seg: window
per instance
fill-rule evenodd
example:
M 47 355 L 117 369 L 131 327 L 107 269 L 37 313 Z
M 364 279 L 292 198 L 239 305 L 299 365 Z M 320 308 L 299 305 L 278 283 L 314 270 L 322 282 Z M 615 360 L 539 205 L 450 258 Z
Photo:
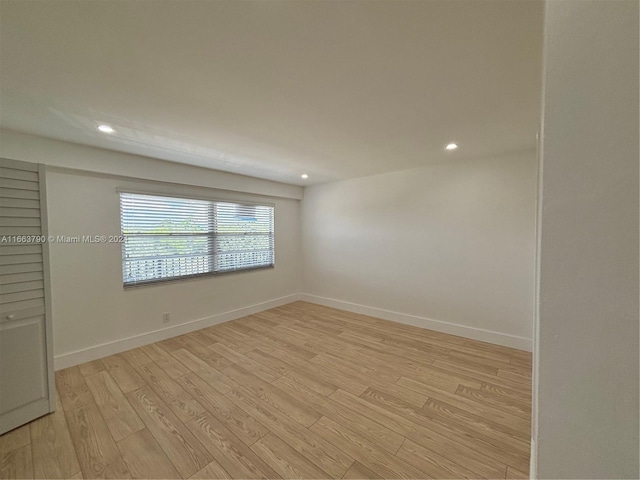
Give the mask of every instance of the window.
M 123 263 L 123 280 L 125 286 L 129 286 L 203 275 L 208 275 L 274 266 L 274 206 L 256 205 L 131 193 L 120 192 Z

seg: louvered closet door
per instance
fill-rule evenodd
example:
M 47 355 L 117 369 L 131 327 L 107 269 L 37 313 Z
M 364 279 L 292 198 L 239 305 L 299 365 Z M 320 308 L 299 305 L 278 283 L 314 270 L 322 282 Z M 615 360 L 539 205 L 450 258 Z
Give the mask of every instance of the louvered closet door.
M 54 392 L 48 280 L 48 244 L 39 238 L 47 235 L 46 226 L 44 184 L 44 169 L 42 165 L 0 158 L 0 434 L 5 432 L 52 411 L 54 405 L 52 392 Z

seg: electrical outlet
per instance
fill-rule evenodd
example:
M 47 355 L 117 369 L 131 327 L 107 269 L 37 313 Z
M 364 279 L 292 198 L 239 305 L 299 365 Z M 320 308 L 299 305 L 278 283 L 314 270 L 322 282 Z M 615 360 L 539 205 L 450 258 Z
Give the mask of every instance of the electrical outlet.
M 170 322 L 170 314 L 169 312 L 165 312 L 162 317 L 163 323 L 167 323 Z

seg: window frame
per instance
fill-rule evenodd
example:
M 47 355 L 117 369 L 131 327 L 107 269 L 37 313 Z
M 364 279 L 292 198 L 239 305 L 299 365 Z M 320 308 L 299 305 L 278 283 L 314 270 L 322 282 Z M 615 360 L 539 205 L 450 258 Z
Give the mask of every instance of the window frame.
M 215 209 L 216 203 L 234 204 L 249 207 L 272 207 L 273 227 L 271 234 L 272 254 L 273 261 L 271 265 L 262 265 L 251 267 L 231 270 L 213 271 L 162 278 L 157 278 L 135 282 L 126 283 L 124 279 L 125 265 L 125 242 L 123 241 L 121 247 L 121 279 L 124 290 L 154 285 L 194 280 L 210 277 L 230 275 L 265 270 L 274 269 L 276 261 L 276 243 L 275 239 L 276 221 L 276 205 L 271 202 L 255 202 L 242 200 L 219 198 L 177 193 L 167 193 L 155 191 L 144 191 L 127 188 L 116 188 L 120 218 L 120 234 L 125 240 L 127 236 L 122 229 L 122 201 L 121 194 L 145 195 L 150 196 L 174 198 L 184 200 L 194 200 L 210 202 L 209 208 Z M 215 235 L 208 235 L 208 255 L 210 255 L 210 267 L 213 268 L 217 263 L 214 253 L 217 241 Z

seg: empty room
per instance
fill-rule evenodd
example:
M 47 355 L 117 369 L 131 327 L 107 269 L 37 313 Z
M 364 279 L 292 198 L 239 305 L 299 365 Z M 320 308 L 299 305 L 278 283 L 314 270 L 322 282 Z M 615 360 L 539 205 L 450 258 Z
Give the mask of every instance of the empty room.
M 639 478 L 639 243 L 638 0 L 0 0 L 0 478 L 276 479 Z

